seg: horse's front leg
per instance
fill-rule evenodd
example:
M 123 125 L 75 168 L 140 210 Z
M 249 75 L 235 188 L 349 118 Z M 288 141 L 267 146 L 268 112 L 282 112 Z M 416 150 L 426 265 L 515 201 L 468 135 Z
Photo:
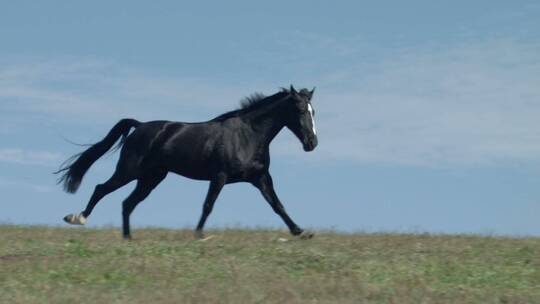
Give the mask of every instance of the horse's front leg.
M 279 215 L 288 227 L 291 233 L 296 236 L 300 236 L 303 238 L 311 238 L 314 234 L 310 232 L 306 232 L 302 229 L 290 218 L 285 209 L 274 190 L 273 182 L 271 177 L 269 173 L 267 172 L 251 183 L 259 189 L 265 199 L 270 205 L 276 214 L 277 213 Z
M 208 192 L 204 203 L 201 217 L 195 231 L 195 238 L 202 238 L 204 237 L 203 233 L 203 229 L 206 221 L 213 208 L 215 202 L 219 194 L 226 182 L 227 178 L 226 174 L 222 173 L 217 175 L 211 180 Z

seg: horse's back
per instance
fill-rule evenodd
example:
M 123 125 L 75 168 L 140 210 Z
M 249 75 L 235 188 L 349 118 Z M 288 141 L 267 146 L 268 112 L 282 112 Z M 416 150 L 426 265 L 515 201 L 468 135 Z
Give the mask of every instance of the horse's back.
M 171 126 L 171 132 L 160 148 L 160 157 L 162 164 L 168 167 L 169 171 L 194 179 L 203 180 L 208 180 L 220 169 L 216 165 L 216 156 L 219 152 L 220 146 L 222 129 L 219 123 L 213 122 L 207 122 L 205 123 L 185 123 L 180 126 Z
M 216 147 L 216 141 L 219 136 L 219 130 L 215 122 L 199 123 L 191 123 L 167 121 L 149 121 L 141 124 L 128 136 L 122 150 L 119 166 L 129 170 L 136 170 L 137 177 L 146 171 L 156 169 L 171 171 L 190 178 L 206 180 L 210 178 L 215 168 L 211 164 L 211 159 Z

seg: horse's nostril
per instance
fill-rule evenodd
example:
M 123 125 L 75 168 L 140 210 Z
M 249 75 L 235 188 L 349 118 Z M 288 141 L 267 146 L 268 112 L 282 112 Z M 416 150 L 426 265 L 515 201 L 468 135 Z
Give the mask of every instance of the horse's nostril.
M 304 146 L 304 150 L 307 151 L 311 151 L 315 149 L 313 148 L 315 148 L 317 144 L 316 139 L 315 141 L 311 140 L 309 140 Z
M 308 144 L 312 151 L 316 146 L 317 146 L 318 142 L 317 138 L 315 137 L 313 138 L 311 138 L 308 142 Z

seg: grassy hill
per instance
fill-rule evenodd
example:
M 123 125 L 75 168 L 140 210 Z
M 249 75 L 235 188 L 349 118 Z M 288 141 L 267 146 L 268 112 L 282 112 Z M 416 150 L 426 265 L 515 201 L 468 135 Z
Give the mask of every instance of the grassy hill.
M 195 241 L 189 230 L 142 229 L 134 230 L 134 241 L 122 241 L 119 229 L 94 229 L 0 226 L 0 303 L 540 303 L 540 238 L 508 238 L 464 236 L 366 234 L 350 234 L 318 233 L 313 240 L 295 240 L 283 231 L 245 230 L 216 230 L 207 232 L 214 237 L 205 241 Z

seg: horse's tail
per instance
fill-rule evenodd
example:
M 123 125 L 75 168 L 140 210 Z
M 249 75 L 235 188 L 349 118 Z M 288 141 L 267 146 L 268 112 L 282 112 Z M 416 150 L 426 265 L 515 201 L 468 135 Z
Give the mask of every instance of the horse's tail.
M 92 164 L 109 150 L 120 137 L 122 139 L 117 146 L 118 149 L 124 143 L 125 139 L 128 135 L 131 128 L 139 126 L 141 124 L 139 121 L 132 119 L 122 119 L 111 129 L 104 139 L 92 145 L 86 150 L 83 152 L 73 156 L 64 162 L 59 170 L 54 173 L 56 174 L 64 172 L 60 178 L 59 177 L 58 184 L 62 183 L 65 191 L 71 193 L 75 193 L 80 185 L 83 177 Z

